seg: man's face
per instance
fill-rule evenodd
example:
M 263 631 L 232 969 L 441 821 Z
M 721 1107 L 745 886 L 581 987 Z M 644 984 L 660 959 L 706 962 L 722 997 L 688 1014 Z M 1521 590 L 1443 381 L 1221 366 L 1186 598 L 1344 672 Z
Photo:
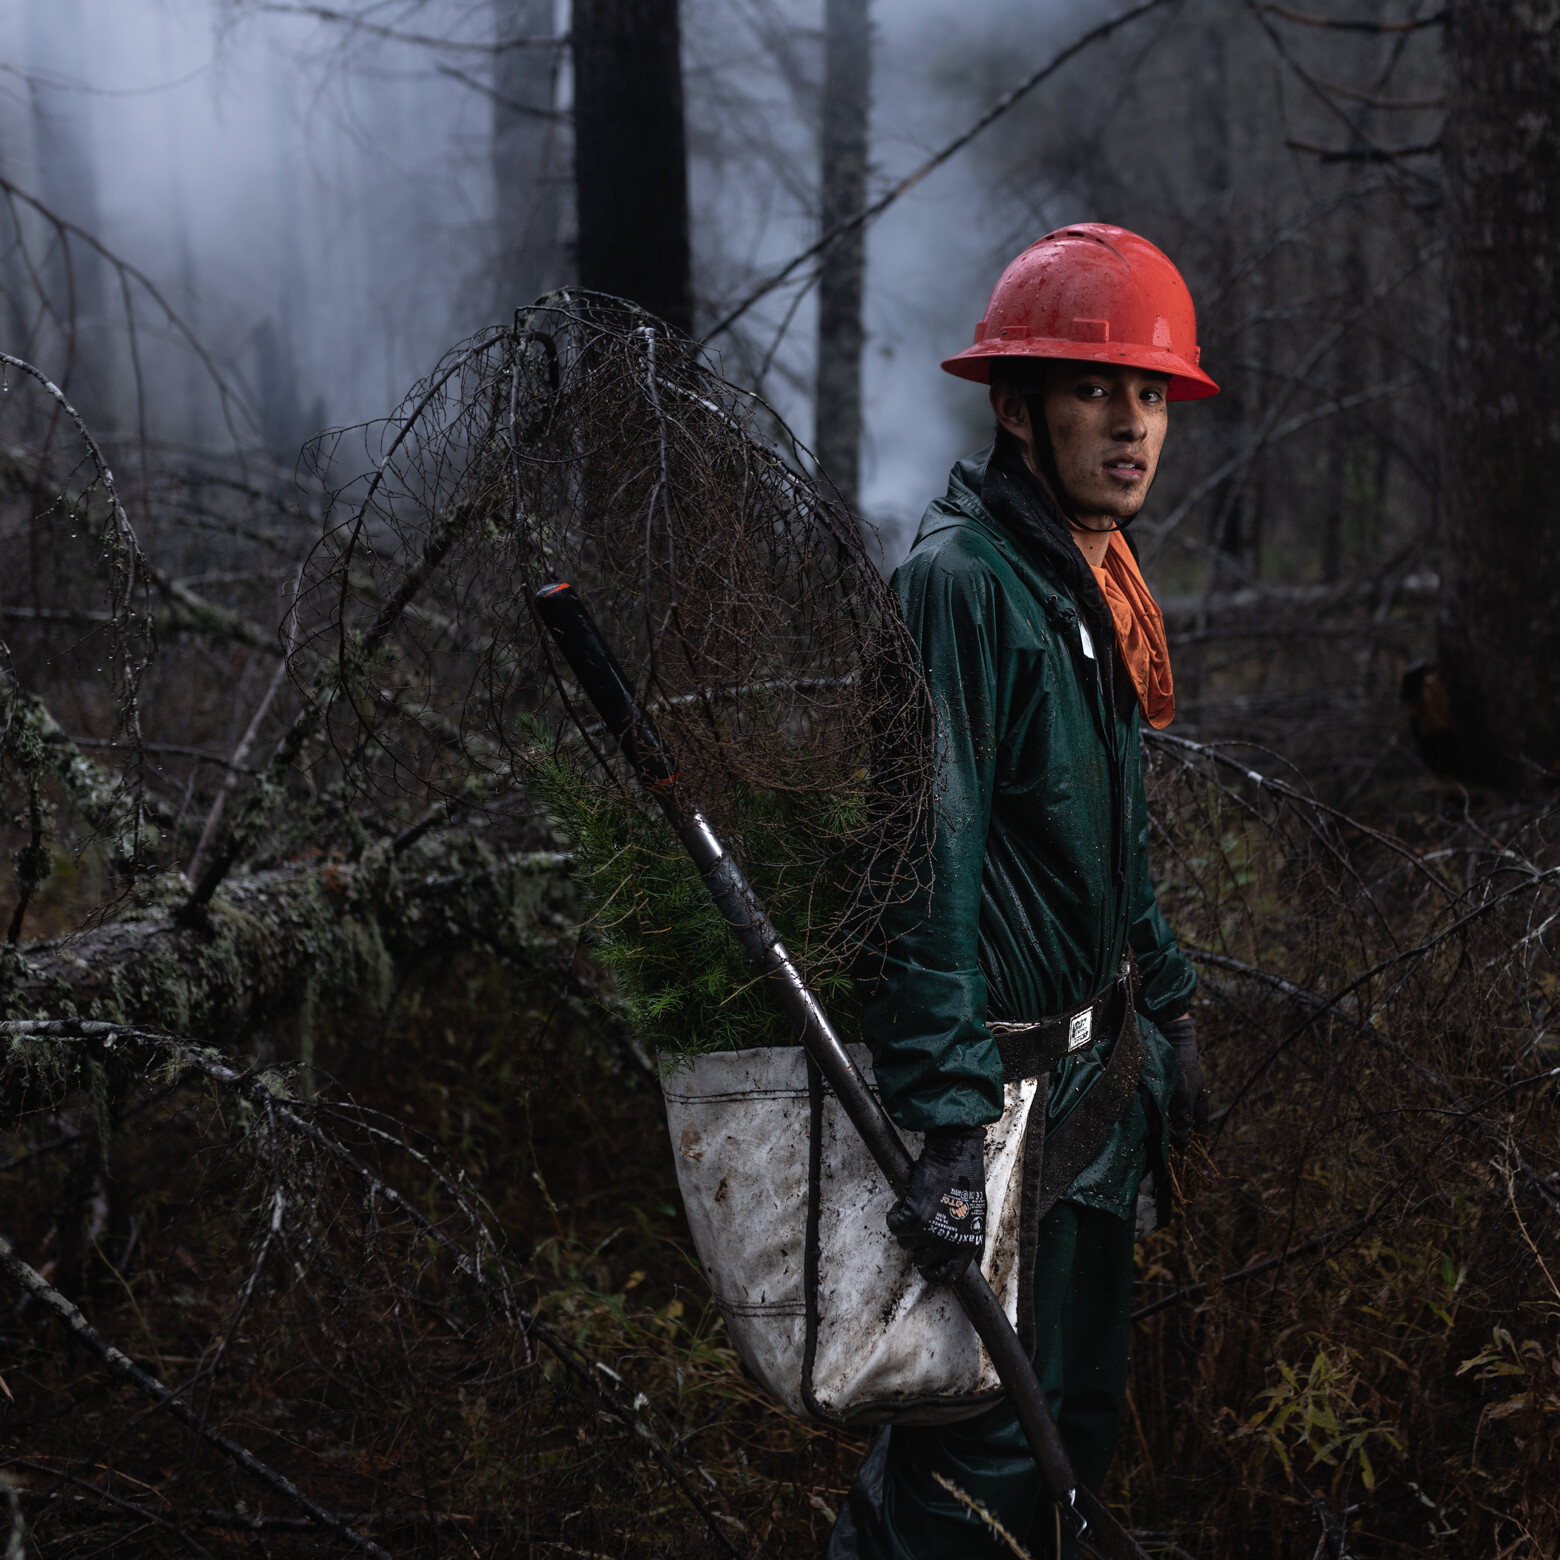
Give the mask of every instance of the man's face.
M 1132 519 L 1140 511 L 1154 477 L 1168 426 L 1167 376 L 1129 367 L 1056 360 L 1047 365 L 1044 402 L 1059 475 L 1082 520 L 1104 524 Z M 999 380 L 992 388 L 991 400 L 1000 423 L 1030 448 L 1028 406 L 1013 385 Z

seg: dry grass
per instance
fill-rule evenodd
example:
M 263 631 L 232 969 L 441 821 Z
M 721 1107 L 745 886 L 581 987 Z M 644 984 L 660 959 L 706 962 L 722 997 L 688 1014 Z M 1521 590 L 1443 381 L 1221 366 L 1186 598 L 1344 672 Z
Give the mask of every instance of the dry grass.
M 1556 1049 L 1546 1033 L 1555 985 L 1548 918 L 1556 911 L 1554 823 L 1545 810 L 1502 805 L 1427 782 L 1377 794 L 1380 830 L 1332 814 L 1297 787 L 1253 785 L 1242 770 L 1263 760 L 1243 751 L 1238 765 L 1162 743 L 1152 767 L 1166 908 L 1203 968 L 1199 1019 L 1220 1116 L 1189 1217 L 1145 1246 L 1131 1426 L 1114 1484 L 1143 1524 L 1171 1530 L 1196 1555 L 1309 1555 L 1316 1551 L 1324 1506 L 1360 1554 L 1551 1555 L 1560 1536 L 1560 1498 L 1549 1461 L 1560 1398 L 1555 1322 L 1560 1300 L 1539 1259 L 1557 1231 Z

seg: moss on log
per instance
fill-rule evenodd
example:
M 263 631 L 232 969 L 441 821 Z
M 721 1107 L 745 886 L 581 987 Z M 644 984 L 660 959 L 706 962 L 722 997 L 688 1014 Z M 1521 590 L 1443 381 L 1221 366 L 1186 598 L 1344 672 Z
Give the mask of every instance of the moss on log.
M 0 956 L 0 1016 L 7 1018 L 81 1017 L 111 1021 L 229 1043 L 280 1013 L 292 1011 L 371 1013 L 384 1010 L 398 980 L 435 958 L 473 949 L 526 966 L 553 957 L 563 919 L 557 904 L 569 858 L 556 852 L 498 854 L 468 834 L 450 832 L 425 838 L 399 856 L 389 843 L 372 845 L 355 860 L 313 860 L 232 878 L 224 885 L 203 924 L 191 924 L 176 915 L 189 890 L 182 876 L 165 877 L 153 898 L 122 918 L 62 939 L 7 949 Z

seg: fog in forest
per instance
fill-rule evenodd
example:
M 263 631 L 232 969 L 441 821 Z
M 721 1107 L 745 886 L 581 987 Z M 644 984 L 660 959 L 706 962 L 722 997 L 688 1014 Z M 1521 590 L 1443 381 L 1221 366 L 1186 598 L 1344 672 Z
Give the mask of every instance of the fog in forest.
M 385 414 L 451 343 L 523 302 L 496 272 L 489 7 L 451 0 L 383 9 L 400 31 L 454 41 L 451 47 L 392 41 L 280 8 L 200 0 L 8 0 L 0 10 L 0 47 L 9 63 L 0 114 L 0 172 L 147 274 L 244 393 L 274 454 L 286 465 L 321 423 L 348 424 Z M 988 418 L 981 392 L 941 375 L 936 362 L 966 344 L 992 282 L 1010 254 L 1053 226 L 1093 214 L 1087 192 L 1047 169 L 1043 145 L 1029 144 L 1033 184 L 1017 198 L 982 149 L 937 171 L 872 229 L 867 245 L 864 509 L 903 541 L 956 455 L 983 442 Z M 816 102 L 821 80 L 821 4 L 692 0 L 683 18 L 696 288 L 702 322 L 816 235 Z M 871 148 L 873 190 L 906 173 L 1071 32 L 1072 7 L 1010 3 L 961 12 L 956 26 L 940 0 L 898 0 L 876 12 Z M 809 438 L 814 299 L 810 291 L 793 311 L 789 292 L 767 301 L 743 325 L 758 363 L 786 326 L 762 389 Z M 211 447 L 223 434 L 208 388 L 183 354 L 155 357 L 157 432 L 172 442 Z M 113 282 L 93 272 L 81 327 L 87 340 L 123 335 Z M 566 130 L 558 130 L 549 175 L 565 192 L 571 177 Z M 560 68 L 556 103 L 568 109 L 567 68 Z M 722 343 L 735 378 L 751 366 Z M 1101 54 L 1086 74 L 1118 68 Z
M 1279 49 L 1229 0 L 1193 0 L 1155 12 L 1084 52 L 891 206 L 866 232 L 861 470 L 862 510 L 883 528 L 887 561 L 899 556 L 953 457 L 984 444 L 991 423 L 980 391 L 940 373 L 938 360 L 965 345 L 1001 266 L 1033 238 L 1069 220 L 1114 220 L 1152 237 L 1181 264 L 1199 301 L 1206 361 L 1230 392 L 1215 408 L 1186 408 L 1142 531 L 1172 513 L 1178 534 L 1151 544 L 1178 588 L 1263 573 L 1335 578 L 1348 554 L 1372 567 L 1429 517 L 1437 477 L 1421 414 L 1425 384 L 1393 385 L 1394 361 L 1438 351 L 1437 303 L 1425 297 L 1435 199 L 1416 162 L 1339 161 L 1326 144 L 1347 135 L 1310 85 L 1314 70 L 1352 73 L 1392 94 L 1338 99 L 1357 118 L 1379 99 L 1390 135 L 1411 140 L 1439 104 L 1439 64 L 1423 32 L 1337 40 L 1301 29 Z M 492 52 L 495 35 L 522 22 L 532 45 L 563 32 L 564 15 L 540 0 L 418 0 L 356 12 L 239 0 L 6 0 L 0 26 L 8 66 L 0 119 L 0 172 L 147 275 L 244 398 L 264 441 L 285 469 L 313 430 L 382 416 L 452 343 L 572 276 L 572 143 L 568 52 L 539 46 Z M 762 277 L 816 239 L 823 10 L 820 0 L 688 0 L 682 22 L 696 326 L 702 334 Z M 940 0 L 899 0 L 873 9 L 868 196 L 887 190 L 1100 16 L 1092 7 L 1000 3 L 952 14 Z M 734 381 L 758 389 L 811 441 L 817 294 L 806 266 L 711 343 Z M 151 434 L 174 444 L 214 449 L 232 438 L 204 376 L 140 297 Z M 121 282 L 87 252 L 79 258 L 77 374 L 91 376 L 116 422 L 133 415 Z M 1254 440 L 1262 455 L 1241 457 L 1235 485 L 1188 498 L 1185 473 Z M 21 301 L 50 238 L 31 216 L 33 242 L 10 254 L 8 296 Z M 1362 392 L 1365 420 L 1390 431 L 1365 454 L 1327 406 Z M 1381 289 L 1372 330 L 1339 325 L 1334 306 Z M 18 345 L 50 332 L 46 310 L 14 304 Z M 1383 329 L 1383 315 L 1398 309 L 1407 333 Z M 1386 221 L 1355 220 L 1374 201 Z M 1295 412 L 1311 432 L 1284 431 Z

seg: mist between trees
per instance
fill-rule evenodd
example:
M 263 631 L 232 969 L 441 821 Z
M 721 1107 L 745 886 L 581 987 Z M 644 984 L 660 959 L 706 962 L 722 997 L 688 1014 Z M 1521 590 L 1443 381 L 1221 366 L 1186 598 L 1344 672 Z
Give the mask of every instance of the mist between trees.
M 916 691 L 860 669 L 895 662 L 881 584 L 953 459 L 990 439 L 985 397 L 935 368 L 966 343 L 1000 267 L 1027 242 L 1073 219 L 1116 221 L 1158 242 L 1186 273 L 1218 399 L 1173 410 L 1168 460 L 1135 534 L 1170 628 L 1180 718 L 1147 744 L 1153 858 L 1166 911 L 1194 961 L 1216 1120 L 1183 1219 L 1141 1242 L 1131 1418 L 1106 1494 L 1152 1552 L 1212 1556 L 1552 1556 L 1560 1534 L 1552 1451 L 1560 1419 L 1554 775 L 1560 752 L 1553 365 L 1560 357 L 1560 25 L 1551 6 L 1479 0 L 1329 0 L 1326 10 L 1219 0 L 958 8 L 922 0 L 402 0 L 396 4 L 17 0 L 0 9 L 10 64 L 0 110 L 0 770 L 5 812 L 0 979 L 0 1517 L 11 1556 L 260 1552 L 784 1557 L 818 1552 L 867 1438 L 788 1419 L 744 1376 L 685 1234 L 647 1036 L 767 1023 L 725 934 L 548 670 L 528 593 L 564 565 L 595 597 L 628 664 L 692 756 L 688 774 L 847 1016 L 839 866 L 886 837 L 849 746 Z M 679 598 L 706 627 L 667 646 Z

